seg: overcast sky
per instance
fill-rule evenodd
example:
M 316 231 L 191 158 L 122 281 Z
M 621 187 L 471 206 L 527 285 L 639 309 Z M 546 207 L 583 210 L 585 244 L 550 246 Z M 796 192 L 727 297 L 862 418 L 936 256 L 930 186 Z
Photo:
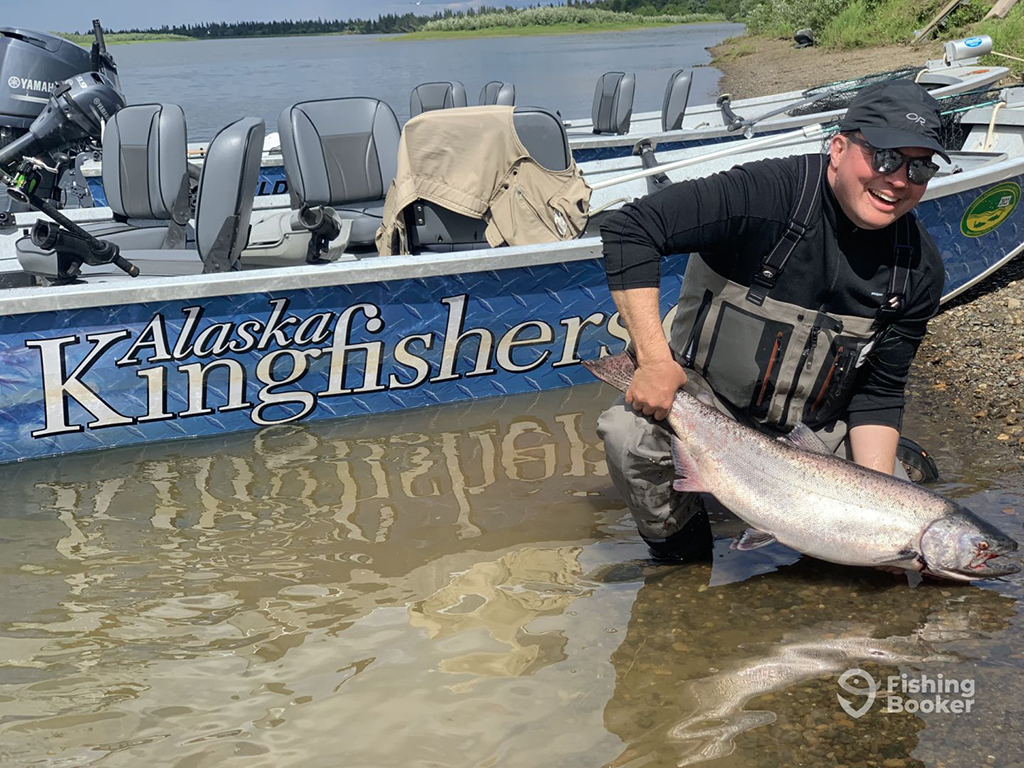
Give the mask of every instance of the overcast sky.
M 88 31 L 93 18 L 99 18 L 105 29 L 158 27 L 163 24 L 194 23 L 205 21 L 270 20 L 323 17 L 328 19 L 373 18 L 381 14 L 415 12 L 425 16 L 443 8 L 461 9 L 482 4 L 477 0 L 453 2 L 446 0 L 420 0 L 418 6 L 413 0 L 290 0 L 286 2 L 275 0 L 178 0 L 165 3 L 146 0 L 0 0 L 0 25 L 47 31 Z M 537 4 L 537 0 L 491 0 L 490 4 L 523 6 Z

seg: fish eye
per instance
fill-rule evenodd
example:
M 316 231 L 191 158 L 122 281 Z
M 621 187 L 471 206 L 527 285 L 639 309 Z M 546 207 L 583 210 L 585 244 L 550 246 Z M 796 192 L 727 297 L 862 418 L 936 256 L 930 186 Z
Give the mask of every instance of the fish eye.
M 989 547 L 988 543 L 984 541 L 983 541 L 978 544 L 978 549 L 981 550 L 987 550 Z

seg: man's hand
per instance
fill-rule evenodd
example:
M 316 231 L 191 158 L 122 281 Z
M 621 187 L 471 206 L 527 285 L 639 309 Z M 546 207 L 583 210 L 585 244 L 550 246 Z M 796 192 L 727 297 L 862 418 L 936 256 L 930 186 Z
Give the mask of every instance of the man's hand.
M 687 379 L 684 369 L 670 357 L 669 358 L 639 365 L 634 375 L 632 383 L 625 395 L 625 401 L 635 410 L 659 420 L 665 419 L 671 407 L 676 393 L 685 383 Z

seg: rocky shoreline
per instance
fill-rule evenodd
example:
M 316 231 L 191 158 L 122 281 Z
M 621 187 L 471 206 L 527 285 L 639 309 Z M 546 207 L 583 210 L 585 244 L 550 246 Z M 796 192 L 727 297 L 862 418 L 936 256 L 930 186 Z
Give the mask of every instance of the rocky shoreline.
M 929 409 L 960 425 L 959 443 L 984 445 L 986 453 L 999 453 L 1024 465 L 1024 255 L 1019 256 L 978 285 L 945 304 L 929 325 L 929 332 L 918 353 L 908 387 L 908 400 L 927 404 Z M 741 98 L 788 90 L 804 89 L 822 83 L 920 63 L 924 59 L 941 57 L 941 47 L 937 42 L 923 47 L 893 46 L 834 53 L 813 48 L 795 49 L 790 42 L 740 36 L 710 50 L 714 58 L 712 65 L 724 73 L 719 90 Z

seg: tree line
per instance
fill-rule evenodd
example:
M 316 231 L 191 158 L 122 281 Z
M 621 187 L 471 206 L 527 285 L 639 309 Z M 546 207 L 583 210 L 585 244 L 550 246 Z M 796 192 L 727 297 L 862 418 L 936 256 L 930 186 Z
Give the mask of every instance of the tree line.
M 177 35 L 200 39 L 275 36 L 289 36 L 311 34 L 391 34 L 415 32 L 421 29 L 428 21 L 463 16 L 473 16 L 498 12 L 515 12 L 523 9 L 511 6 L 501 7 L 481 6 L 463 11 L 444 10 L 429 16 L 411 13 L 401 14 L 383 14 L 372 20 L 363 19 L 331 20 L 321 18 L 304 20 L 219 22 L 173 25 L 163 25 L 158 28 L 133 28 L 113 31 L 122 34 L 146 34 Z M 567 5 L 643 15 L 684 15 L 697 13 L 720 14 L 731 18 L 740 13 L 741 0 L 568 0 Z

